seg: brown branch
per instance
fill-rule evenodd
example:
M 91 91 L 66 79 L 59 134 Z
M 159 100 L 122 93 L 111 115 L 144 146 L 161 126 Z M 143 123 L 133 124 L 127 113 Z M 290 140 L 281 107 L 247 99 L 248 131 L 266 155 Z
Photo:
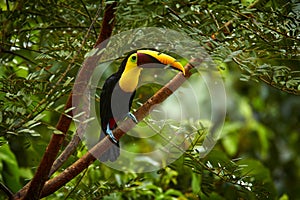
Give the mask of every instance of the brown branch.
M 72 96 L 73 98 L 72 106 L 74 106 L 76 110 L 78 105 L 79 107 L 80 105 L 79 99 L 85 98 L 84 93 L 94 69 L 97 65 L 97 63 L 100 58 L 100 56 L 91 56 L 93 57 L 88 57 L 83 64 L 83 65 L 79 72 L 75 83 L 74 84 Z M 76 149 L 78 145 L 81 140 L 78 134 L 78 129 L 84 129 L 83 124 L 79 126 L 71 140 L 67 146 L 57 159 L 55 160 L 49 173 L 49 177 L 62 166 L 65 162 Z M 81 106 L 85 106 L 85 113 L 81 116 L 77 119 L 84 122 L 89 116 L 89 105 L 83 105 Z M 75 111 L 74 109 L 73 112 Z
M 51 168 L 51 166 L 55 159 L 58 153 L 65 136 L 65 134 L 69 128 L 69 126 L 71 122 L 71 118 L 67 117 L 67 115 L 72 115 L 71 111 L 69 111 L 66 116 L 65 114 L 61 115 L 56 127 L 56 129 L 62 132 L 64 134 L 53 134 L 51 139 L 49 143 L 43 156 L 39 166 L 33 178 L 30 183 L 30 184 L 25 185 L 22 189 L 26 189 L 26 194 L 19 196 L 19 192 L 15 195 L 15 199 L 17 199 L 21 197 L 21 199 L 26 199 L 30 200 L 34 199 L 38 199 L 40 198 L 40 194 L 44 185 L 44 184 L 48 178 L 48 175 Z M 65 110 L 72 107 L 72 95 L 70 95 L 67 102 L 65 106 Z
M 55 192 L 56 191 L 75 177 L 85 169 L 92 163 L 95 161 L 95 157 L 100 157 L 112 144 L 108 135 L 105 138 L 98 143 L 87 153 L 73 164 L 63 171 L 62 173 L 46 182 L 42 192 L 41 197 L 45 197 Z M 185 78 L 182 73 L 177 74 L 171 81 L 162 88 L 146 102 L 134 113 L 138 121 L 140 121 L 147 116 L 152 107 L 162 102 L 166 99 L 178 88 L 183 84 L 185 80 L 191 76 L 189 70 L 193 68 L 193 65 L 187 64 L 185 67 L 186 73 L 187 71 Z M 113 131 L 114 136 L 119 140 L 125 133 L 131 129 L 136 125 L 131 119 L 127 119 L 121 123 L 119 127 Z
M 97 65 L 97 63 L 101 56 L 95 56 L 87 58 L 78 74 L 76 82 L 74 86 L 75 92 L 73 89 L 73 97 L 75 94 L 74 100 L 83 98 L 82 95 L 84 95 L 83 92 L 86 88 L 92 74 L 92 73 Z M 114 11 L 118 3 L 114 2 L 114 3 L 106 5 L 100 33 L 96 43 L 95 43 L 94 47 L 100 48 L 100 49 L 105 47 L 106 43 L 98 47 L 98 45 L 108 39 L 112 34 L 115 19 L 115 15 Z M 62 166 L 66 161 L 75 151 L 77 147 L 81 140 L 78 134 L 78 129 L 67 146 L 61 154 L 55 161 L 52 166 L 49 176 L 50 176 Z M 85 106 L 85 114 L 80 121 L 84 121 L 88 119 L 89 115 L 89 99 Z M 80 125 L 80 129 L 84 129 L 84 125 Z M 78 105 L 78 103 L 74 102 L 74 105 Z
M 59 156 L 54 162 L 49 173 L 49 177 L 51 177 L 65 162 L 75 151 L 77 147 L 81 140 L 81 139 L 76 132 L 71 140 L 63 151 Z
M 70 116 L 72 116 L 71 110 L 67 113 L 61 115 L 56 127 L 57 130 L 61 131 L 62 134 L 53 134 L 44 154 L 35 174 L 32 180 L 26 185 L 17 193 L 14 195 L 14 199 L 28 199 L 32 200 L 40 198 L 40 195 L 45 183 L 49 177 L 49 173 L 52 165 L 61 147 L 61 145 L 69 128 L 70 124 L 72 120 Z M 114 14 L 110 12 L 115 8 L 112 6 L 116 6 L 116 2 L 107 6 L 108 9 L 106 10 L 104 18 L 108 21 L 107 22 L 103 21 L 102 24 L 102 30 L 100 35 L 96 44 L 110 37 L 112 33 L 113 28 L 113 24 L 109 24 L 109 22 L 114 20 Z M 87 86 L 87 81 L 92 73 L 93 69 L 97 65 L 84 65 L 88 67 L 83 67 L 81 71 L 85 75 L 81 77 L 83 81 L 79 83 L 83 84 L 79 87 L 83 92 Z M 65 106 L 65 110 L 69 110 L 72 106 L 72 100 L 74 97 L 71 92 Z M 93 62 L 95 61 L 92 57 L 89 61 Z M 79 91 L 76 91 L 80 94 L 84 94 Z M 73 147 L 76 149 L 76 146 Z
M 117 6 L 117 2 L 113 2 L 112 4 L 107 4 L 105 8 L 105 13 L 103 18 L 102 29 L 101 27 L 101 32 L 96 42 L 94 47 L 96 47 L 111 36 L 113 29 L 115 21 L 115 10 Z

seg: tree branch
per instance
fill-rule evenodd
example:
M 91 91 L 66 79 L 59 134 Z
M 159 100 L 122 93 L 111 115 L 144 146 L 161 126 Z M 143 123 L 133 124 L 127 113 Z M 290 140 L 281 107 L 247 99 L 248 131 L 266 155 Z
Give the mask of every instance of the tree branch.
M 73 164 L 63 171 L 62 173 L 46 182 L 46 183 L 42 191 L 41 197 L 45 197 L 55 192 L 56 191 L 75 177 L 95 161 L 95 157 L 100 157 L 107 149 L 111 147 L 112 143 L 109 136 L 107 136 L 98 143 L 87 153 Z M 177 89 L 185 82 L 185 80 L 191 76 L 189 70 L 193 68 L 193 64 L 187 64 L 185 67 L 186 73 L 185 78 L 182 73 L 178 73 L 171 81 L 162 88 L 140 107 L 134 114 L 138 121 L 140 121 L 147 116 L 153 106 L 162 102 L 166 99 Z M 131 119 L 127 119 L 121 123 L 119 127 L 113 130 L 113 134 L 118 140 L 128 131 L 136 125 Z M 190 62 L 196 63 L 195 62 L 199 63 L 203 62 L 194 60 Z
M 77 99 L 88 98 L 88 97 L 83 96 L 85 91 L 88 84 L 88 80 L 90 80 L 90 77 L 94 70 L 100 57 L 100 56 L 96 57 L 96 56 L 92 57 L 88 57 L 85 62 L 84 62 L 82 67 L 78 73 L 78 76 L 75 83 L 74 84 L 73 91 L 72 95 L 73 99 L 72 105 L 76 107 L 77 104 L 79 107 L 79 102 L 76 101 L 79 100 Z M 78 130 L 84 129 L 84 125 L 80 125 L 73 136 L 71 140 L 67 146 L 57 159 L 54 162 L 49 173 L 49 177 L 62 166 L 65 162 L 76 149 L 78 145 L 81 140 L 78 134 Z M 88 102 L 81 106 L 84 106 L 85 113 L 78 118 L 79 119 L 77 120 L 84 121 L 88 118 L 90 113 L 89 110 L 89 99 L 87 99 Z
M 25 194 L 20 196 L 21 198 L 30 200 L 39 199 L 41 191 L 45 183 L 48 178 L 48 175 L 52 165 L 60 149 L 62 143 L 64 139 L 66 133 L 72 120 L 71 118 L 66 116 L 72 115 L 71 111 L 68 112 L 68 113 L 61 115 L 56 127 L 56 129 L 62 132 L 64 134 L 53 134 L 44 154 L 37 170 L 33 178 L 29 184 L 25 185 L 22 189 L 26 189 L 26 193 Z M 70 95 L 67 102 L 65 106 L 65 110 L 72 107 L 72 95 Z M 15 198 L 19 199 L 18 192 Z
M 45 183 L 49 177 L 49 173 L 57 155 L 61 147 L 63 141 L 71 123 L 72 118 L 67 116 L 72 116 L 72 112 L 70 109 L 72 106 L 72 102 L 73 96 L 71 92 L 65 106 L 64 110 L 70 110 L 69 112 L 61 115 L 56 127 L 57 130 L 61 131 L 62 134 L 53 134 L 44 154 L 42 159 L 32 180 L 26 185 L 16 194 L 14 195 L 14 199 L 28 199 L 32 200 L 39 199 L 40 195 Z M 102 30 L 100 35 L 97 41 L 95 46 L 102 41 L 110 37 L 113 29 L 113 24 L 109 25 L 111 26 L 107 31 L 107 27 L 110 21 L 114 19 L 114 14 L 111 14 L 111 10 L 114 10 L 114 5 L 116 8 L 116 1 L 115 3 L 107 5 L 105 13 L 104 20 L 108 20 L 102 22 Z M 84 65 L 81 71 L 84 75 L 82 78 L 83 82 L 81 82 L 82 86 L 78 87 L 84 91 L 87 85 L 86 80 L 90 80 L 85 77 L 90 77 L 93 71 L 93 67 L 97 65 Z M 91 58 L 87 63 L 96 61 Z M 60 167 L 63 162 L 60 158 Z M 77 145 L 71 144 L 74 145 L 74 150 L 76 149 Z M 83 92 L 77 91 L 79 94 L 83 94 Z M 67 155 L 64 159 L 66 160 L 68 157 Z M 87 35 L 90 31 L 89 28 Z M 83 40 L 83 45 L 85 42 Z M 58 166 L 56 169 L 60 168 Z
M 105 8 L 105 14 L 104 14 L 102 26 L 101 31 L 97 40 L 94 47 L 96 47 L 111 36 L 113 29 L 115 21 L 115 10 L 117 6 L 117 2 L 113 2 L 112 4 L 107 4 Z
M 83 92 L 86 88 L 88 84 L 88 80 L 90 80 L 92 73 L 97 65 L 97 63 L 101 56 L 96 56 L 99 58 L 89 57 L 87 58 L 78 74 L 78 76 L 74 87 L 77 91 L 73 91 L 74 100 L 82 98 Z M 109 4 L 105 6 L 105 11 L 102 23 L 101 33 L 100 33 L 97 41 L 94 47 L 96 47 L 101 43 L 109 38 L 112 34 L 113 26 L 114 28 L 115 15 L 114 11 L 118 3 L 114 2 L 113 4 Z M 78 129 L 67 146 L 61 154 L 55 161 L 53 165 L 49 174 L 49 177 L 63 165 L 70 156 L 76 149 L 81 140 L 78 134 Z M 80 121 L 84 121 L 88 119 L 89 115 L 89 99 L 87 99 L 84 106 L 86 111 L 84 115 Z M 100 48 L 104 48 L 106 44 L 103 44 Z M 80 129 L 84 129 L 84 127 L 80 127 Z M 78 105 L 77 102 L 73 104 Z

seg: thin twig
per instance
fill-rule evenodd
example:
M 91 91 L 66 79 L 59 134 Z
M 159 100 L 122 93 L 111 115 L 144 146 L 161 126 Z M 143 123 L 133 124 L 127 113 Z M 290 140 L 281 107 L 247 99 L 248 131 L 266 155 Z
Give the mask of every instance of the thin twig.
M 82 1 L 84 0 L 80 0 L 81 4 L 83 5 L 84 9 L 88 16 L 91 22 L 91 24 L 93 24 L 92 28 L 93 26 L 93 31 L 96 38 L 97 38 L 97 34 L 94 24 L 94 20 L 96 19 L 93 20 L 90 14 L 90 13 L 87 8 L 84 2 Z
M 75 190 L 79 185 L 85 175 L 88 170 L 88 168 L 86 168 L 82 175 L 75 185 L 72 189 L 66 196 L 64 199 L 67 200 L 72 193 L 74 193 Z
M 13 197 L 13 194 L 8 187 L 1 182 L 0 183 L 0 190 L 4 192 L 8 197 L 10 199 L 14 198 Z

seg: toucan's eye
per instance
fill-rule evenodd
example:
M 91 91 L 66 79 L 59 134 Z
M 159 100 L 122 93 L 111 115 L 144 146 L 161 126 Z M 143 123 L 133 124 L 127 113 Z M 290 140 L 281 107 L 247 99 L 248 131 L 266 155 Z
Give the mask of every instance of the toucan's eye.
M 137 60 L 137 56 L 135 55 L 134 54 L 131 58 L 132 63 L 133 62 L 136 62 Z

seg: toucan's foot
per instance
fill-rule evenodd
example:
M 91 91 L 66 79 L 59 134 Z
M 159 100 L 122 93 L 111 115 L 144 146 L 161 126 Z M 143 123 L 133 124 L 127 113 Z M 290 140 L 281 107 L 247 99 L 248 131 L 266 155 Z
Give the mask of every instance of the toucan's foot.
M 113 141 L 113 142 L 118 143 L 117 139 L 115 138 L 113 134 L 111 129 L 110 128 L 108 123 L 107 126 L 106 132 L 110 137 Z
M 128 117 L 130 117 L 137 125 L 138 123 L 138 121 L 136 117 L 130 112 L 127 113 Z

